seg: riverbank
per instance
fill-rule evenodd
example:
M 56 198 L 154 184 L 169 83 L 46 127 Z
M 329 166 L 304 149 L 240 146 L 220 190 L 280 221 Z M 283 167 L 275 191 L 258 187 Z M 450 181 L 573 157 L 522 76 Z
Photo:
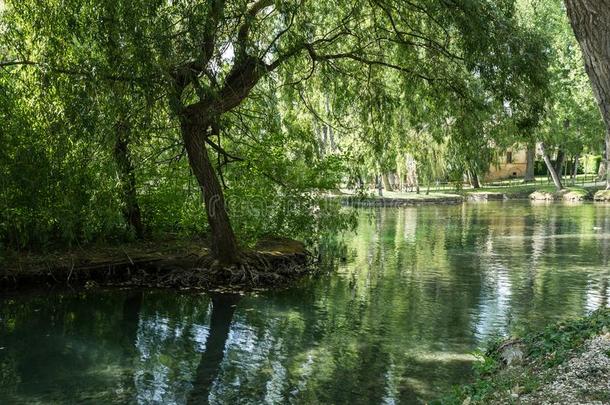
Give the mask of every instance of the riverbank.
M 12 252 L 3 257 L 0 266 L 0 289 L 18 289 L 53 285 L 94 287 L 99 285 L 106 286 L 180 288 L 195 288 L 204 289 L 221 288 L 242 290 L 246 289 L 280 287 L 286 285 L 311 271 L 311 257 L 302 243 L 289 239 L 264 239 L 253 248 L 244 252 L 242 263 L 227 269 L 221 268 L 214 262 L 204 241 L 200 239 L 176 239 L 156 241 L 141 241 L 113 246 L 89 247 L 43 253 Z
M 604 404 L 610 402 L 610 315 L 610 309 L 606 308 L 594 312 L 586 317 L 553 325 L 540 332 L 527 334 L 522 337 L 494 343 L 475 365 L 476 379 L 472 384 L 457 388 L 453 394 L 435 403 L 450 405 L 483 404 Z
M 423 192 L 419 194 L 413 193 L 389 191 L 383 193 L 383 196 L 373 195 L 359 195 L 346 192 L 334 197 L 340 198 L 343 205 L 355 207 L 396 207 L 420 205 L 439 204 L 458 204 L 463 202 L 464 198 L 460 194 L 437 193 L 426 194 Z
M 567 187 L 558 193 L 553 185 L 534 183 L 521 183 L 498 187 L 483 187 L 476 189 L 469 188 L 455 191 L 451 193 L 433 191 L 427 194 L 422 190 L 419 194 L 414 192 L 384 191 L 382 197 L 373 193 L 362 195 L 358 195 L 349 190 L 341 190 L 341 194 L 334 194 L 332 198 L 340 198 L 343 205 L 358 207 L 393 207 L 440 204 L 457 204 L 467 201 L 481 202 L 488 201 L 521 200 L 548 201 L 566 201 L 571 202 L 593 200 L 601 202 L 610 200 L 610 195 L 603 194 L 602 199 L 602 192 L 597 193 L 602 186 L 577 187 L 573 186 Z
M 467 200 L 473 201 L 482 200 L 523 200 L 546 201 L 566 201 L 571 202 L 592 200 L 596 192 L 600 190 L 601 186 L 580 187 L 578 186 L 567 186 L 563 190 L 558 192 L 554 186 L 534 183 L 524 183 L 505 187 L 482 187 L 479 189 L 469 189 L 462 192 Z

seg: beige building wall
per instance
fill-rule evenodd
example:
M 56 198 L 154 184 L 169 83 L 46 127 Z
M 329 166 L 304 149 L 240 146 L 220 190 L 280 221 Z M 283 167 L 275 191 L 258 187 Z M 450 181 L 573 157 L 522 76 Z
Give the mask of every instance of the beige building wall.
M 527 154 L 526 149 L 516 149 L 508 151 L 501 155 L 497 161 L 490 166 L 489 170 L 484 177 L 484 181 L 493 181 L 511 178 L 515 178 L 523 177 L 525 173 L 527 164 Z

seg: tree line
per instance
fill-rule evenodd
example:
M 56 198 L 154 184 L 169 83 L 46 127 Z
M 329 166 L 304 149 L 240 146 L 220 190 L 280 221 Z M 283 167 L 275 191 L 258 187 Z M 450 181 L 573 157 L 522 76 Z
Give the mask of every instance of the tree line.
M 496 149 L 542 141 L 547 150 L 599 150 L 602 125 L 596 105 L 607 106 L 608 57 L 602 34 L 609 29 L 605 2 L 567 1 L 567 12 L 558 1 L 489 0 L 431 2 L 416 0 L 327 1 L 219 0 L 177 1 L 155 0 L 73 0 L 40 2 L 9 0 L 1 7 L 0 72 L 0 114 L 2 121 L 0 239 L 5 247 L 19 248 L 137 238 L 174 232 L 208 234 L 213 253 L 221 264 L 239 263 L 242 250 L 263 234 L 285 234 L 306 239 L 349 221 L 330 204 L 319 204 L 324 192 L 337 189 L 342 184 L 361 184 L 368 178 L 401 171 L 423 181 L 442 175 L 475 178 L 490 166 Z M 581 52 L 567 23 L 569 14 L 594 86 L 594 100 L 581 61 Z

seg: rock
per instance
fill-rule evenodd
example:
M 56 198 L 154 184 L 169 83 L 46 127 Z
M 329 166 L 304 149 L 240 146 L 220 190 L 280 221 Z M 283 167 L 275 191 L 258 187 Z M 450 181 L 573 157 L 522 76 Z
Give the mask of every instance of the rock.
M 610 202 L 610 190 L 600 190 L 596 192 L 594 196 L 594 201 L 599 202 Z
M 564 190 L 553 192 L 541 190 L 536 191 L 530 195 L 530 200 L 537 201 L 560 201 L 575 202 L 587 200 L 590 196 L 590 194 L 587 190 L 583 189 L 564 189 Z
M 535 391 L 521 398 L 521 404 L 601 404 L 607 403 L 610 393 L 610 355 L 610 335 L 599 335 L 588 340 L 583 347 L 584 351 L 574 353 L 573 357 L 560 369 L 558 369 L 555 375 Z
M 524 359 L 524 347 L 523 343 L 519 340 L 508 340 L 501 345 L 498 349 L 499 355 L 503 362 L 509 367 L 522 364 Z
M 544 191 L 536 191 L 529 195 L 530 200 L 539 201 L 556 201 L 560 199 L 560 196 L 556 193 Z
M 507 200 L 509 197 L 502 193 L 488 192 L 472 192 L 474 193 L 469 193 L 467 197 L 469 201 L 498 201 Z
M 563 200 L 565 201 L 574 202 L 583 201 L 591 197 L 590 196 L 590 195 L 587 191 L 583 190 L 573 190 L 571 191 L 566 192 L 568 193 L 563 194 Z

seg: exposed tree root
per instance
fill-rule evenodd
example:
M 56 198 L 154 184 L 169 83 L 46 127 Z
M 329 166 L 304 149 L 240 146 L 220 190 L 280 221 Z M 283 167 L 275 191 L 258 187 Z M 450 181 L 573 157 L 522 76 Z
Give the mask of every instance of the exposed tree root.
M 250 251 L 241 254 L 239 262 L 230 266 L 221 266 L 212 256 L 205 256 L 197 259 L 194 264 L 185 266 L 178 264 L 160 271 L 138 271 L 128 280 L 120 284 L 156 287 L 191 288 L 211 288 L 216 287 L 246 289 L 257 288 L 265 288 L 283 286 L 308 273 L 312 270 L 312 261 L 306 253 L 290 254 L 273 254 L 254 251 Z
M 241 254 L 238 263 L 228 266 L 222 266 L 209 254 L 190 254 L 179 256 L 147 258 L 126 260 L 122 258 L 113 261 L 91 262 L 80 265 L 51 265 L 38 270 L 34 269 L 26 272 L 11 272 L 4 275 L 0 274 L 0 287 L 12 288 L 39 285 L 79 285 L 92 286 L 96 285 L 187 289 L 227 289 L 240 290 L 274 288 L 285 286 L 311 272 L 315 268 L 313 258 L 299 242 L 287 240 L 276 241 L 272 244 L 268 243 L 259 246 L 254 250 L 246 251 Z

